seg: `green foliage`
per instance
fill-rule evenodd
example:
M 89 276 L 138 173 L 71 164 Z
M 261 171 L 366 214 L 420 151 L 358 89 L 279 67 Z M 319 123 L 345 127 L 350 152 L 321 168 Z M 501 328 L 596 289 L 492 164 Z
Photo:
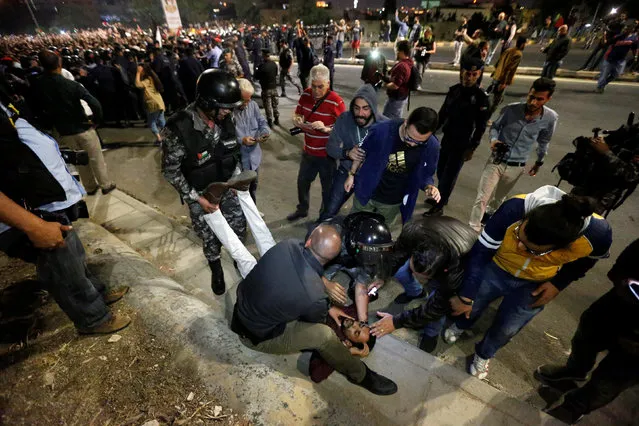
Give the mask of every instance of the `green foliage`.
M 300 19 L 307 24 L 327 24 L 331 15 L 328 10 L 316 7 L 316 2 L 312 0 L 289 0 L 288 17 L 288 21 L 293 22 L 297 19 Z

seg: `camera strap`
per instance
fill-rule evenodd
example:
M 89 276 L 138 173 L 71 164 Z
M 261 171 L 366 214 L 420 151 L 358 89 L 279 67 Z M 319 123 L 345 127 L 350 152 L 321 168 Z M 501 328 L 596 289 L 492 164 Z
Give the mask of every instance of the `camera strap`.
M 317 101 L 316 102 L 311 110 L 311 111 L 308 116 L 304 117 L 304 121 L 306 122 L 317 110 L 324 101 L 329 95 L 331 92 L 330 88 L 329 90 L 326 95 L 325 95 Z

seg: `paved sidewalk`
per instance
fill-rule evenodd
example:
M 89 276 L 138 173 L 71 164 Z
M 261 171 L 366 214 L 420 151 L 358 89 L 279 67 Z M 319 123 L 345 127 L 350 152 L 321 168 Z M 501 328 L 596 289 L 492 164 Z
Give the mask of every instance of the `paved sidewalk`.
M 518 424 L 531 425 L 560 423 L 527 404 L 478 380 L 393 336 L 382 338 L 365 362 L 372 368 L 398 382 L 399 392 L 391 397 L 377 397 L 352 384 L 336 372 L 321 384 L 314 384 L 305 376 L 309 355 L 272 356 L 255 352 L 243 346 L 228 327 L 236 290 L 232 287 L 223 297 L 215 298 L 209 287 L 209 276 L 199 242 L 189 229 L 169 220 L 153 209 L 117 190 L 109 195 L 90 197 L 88 204 L 94 221 L 104 226 L 100 227 L 89 221 L 80 221 L 76 227 L 86 247 L 92 270 L 110 286 L 125 284 L 132 286 L 127 301 L 139 311 L 139 316 L 154 332 L 176 340 L 183 346 L 185 353 L 196 354 L 198 361 L 196 368 L 210 386 L 228 392 L 234 409 L 245 411 L 256 424 L 281 425 L 303 424 L 404 425 L 474 424 L 489 425 Z M 237 282 L 237 275 L 225 253 L 223 260 L 228 283 Z M 178 363 L 183 354 L 179 353 L 174 357 Z

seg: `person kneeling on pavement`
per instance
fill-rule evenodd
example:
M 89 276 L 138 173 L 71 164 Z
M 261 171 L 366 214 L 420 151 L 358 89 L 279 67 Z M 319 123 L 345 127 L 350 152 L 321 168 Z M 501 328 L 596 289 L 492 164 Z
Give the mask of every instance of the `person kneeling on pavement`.
M 263 256 L 246 278 L 239 283 L 237 290 L 237 301 L 234 307 L 231 329 L 240 336 L 241 342 L 248 347 L 260 352 L 272 354 L 290 354 L 305 350 L 317 350 L 323 359 L 352 382 L 378 395 L 389 395 L 397 392 L 397 385 L 392 381 L 372 371 L 343 344 L 332 329 L 326 325 L 326 316 L 330 315 L 340 326 L 345 315 L 341 309 L 329 305 L 322 278 L 324 266 L 339 254 L 341 247 L 340 233 L 334 226 L 322 224 L 315 229 L 305 243 L 288 239 L 280 242 Z
M 448 343 L 455 343 L 463 332 L 471 327 L 493 301 L 503 296 L 495 319 L 481 341 L 476 345 L 474 358 L 469 373 L 481 379 L 487 376 L 490 359 L 551 301 L 571 283 L 583 277 L 596 263 L 598 259 L 608 257 L 612 239 L 612 231 L 607 221 L 594 213 L 596 203 L 595 199 L 567 194 L 554 186 L 544 186 L 529 194 L 518 195 L 506 201 L 488 221 L 484 230 L 470 252 L 462 287 L 456 296 L 450 299 L 453 316 L 460 316 L 453 325 L 444 332 L 444 340 Z
M 164 176 L 176 189 L 189 208 L 194 230 L 204 243 L 204 253 L 212 271 L 211 288 L 216 295 L 225 293 L 225 281 L 220 257 L 221 245 L 225 246 L 234 260 L 241 275 L 245 277 L 256 264 L 256 260 L 242 243 L 246 233 L 247 220 L 261 256 L 275 244 L 273 238 L 249 193 L 250 185 L 258 176 L 253 170 L 241 172 L 240 149 L 236 136 L 235 126 L 230 113 L 242 104 L 241 92 L 237 80 L 230 74 L 222 71 L 211 69 L 201 74 L 197 82 L 195 102 L 172 116 L 163 132 L 164 136 L 162 170 Z
M 568 424 L 576 423 L 585 415 L 612 402 L 621 392 L 639 383 L 639 263 L 639 240 L 635 240 L 620 255 L 607 276 L 615 286 L 592 304 L 581 316 L 577 330 L 573 337 L 570 355 L 565 365 L 542 364 L 535 372 L 535 377 L 545 385 L 551 387 L 556 398 L 544 411 Z M 588 373 L 595 367 L 598 353 L 608 350 L 608 352 L 592 373 L 591 378 L 581 387 L 577 388 L 575 381 L 586 382 Z
M 0 87 L 0 179 L 0 249 L 10 257 L 18 258 L 36 265 L 38 279 L 73 323 L 80 334 L 105 334 L 115 332 L 128 326 L 131 321 L 127 316 L 113 314 L 107 306 L 122 298 L 129 287 L 107 290 L 104 284 L 90 273 L 85 262 L 85 252 L 81 242 L 71 225 L 80 216 L 79 207 L 86 192 L 68 171 L 55 140 L 37 130 L 26 120 L 20 117 L 19 112 L 10 102 L 4 87 Z
M 406 291 L 395 298 L 395 304 L 405 305 L 416 299 L 426 299 L 420 306 L 394 315 L 382 312 L 377 314 L 382 318 L 371 326 L 371 331 L 375 337 L 381 337 L 403 327 L 416 328 L 423 328 L 422 336 L 419 345 L 422 350 L 432 353 L 435 349 L 447 316 L 451 313 L 449 300 L 461 287 L 467 255 L 477 239 L 477 235 L 472 228 L 456 219 L 450 217 L 443 216 L 428 218 L 415 218 L 405 225 L 394 247 L 394 253 L 397 263 L 401 265 L 394 276 Z

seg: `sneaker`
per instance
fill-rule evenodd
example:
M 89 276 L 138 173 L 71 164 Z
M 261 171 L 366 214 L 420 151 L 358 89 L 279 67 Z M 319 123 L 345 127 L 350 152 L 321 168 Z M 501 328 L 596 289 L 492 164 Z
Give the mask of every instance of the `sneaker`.
M 105 188 L 102 188 L 102 194 L 104 195 L 108 194 L 114 190 L 116 189 L 116 184 L 111 184 L 111 185 Z
M 88 196 L 92 196 L 96 194 L 98 192 L 99 188 L 97 186 L 96 188 L 90 191 L 86 191 Z
M 586 376 L 568 368 L 566 365 L 546 364 L 538 367 L 534 373 L 534 377 L 541 382 L 547 384 L 551 384 L 555 382 L 566 381 L 586 381 Z
M 484 359 L 475 354 L 472 363 L 470 364 L 469 371 L 471 375 L 476 377 L 481 380 L 487 377 L 490 359 Z
M 456 324 L 454 322 L 450 327 L 445 330 L 443 338 L 446 343 L 450 344 L 454 344 L 464 332 L 464 330 L 458 328 Z
M 279 118 L 280 117 L 278 117 L 274 119 L 273 123 L 275 126 L 279 126 L 280 125 Z
M 112 314 L 111 318 L 105 322 L 97 326 L 89 328 L 77 328 L 79 334 L 87 335 L 94 334 L 110 334 L 116 332 L 125 328 L 131 323 L 131 319 L 128 316 L 120 314 L 121 315 Z
M 126 286 L 122 286 L 108 291 L 102 296 L 106 304 L 109 305 L 114 303 L 118 301 L 129 291 L 130 287 Z
M 420 294 L 415 296 L 410 296 L 405 293 L 402 293 L 395 298 L 394 302 L 398 304 L 407 304 L 411 302 L 412 300 L 419 299 L 425 297 L 426 293 L 423 289 Z
M 596 88 L 595 93 L 602 94 L 604 93 L 604 88 Z
M 282 98 L 286 98 L 287 96 L 285 92 L 284 92 L 279 96 Z

